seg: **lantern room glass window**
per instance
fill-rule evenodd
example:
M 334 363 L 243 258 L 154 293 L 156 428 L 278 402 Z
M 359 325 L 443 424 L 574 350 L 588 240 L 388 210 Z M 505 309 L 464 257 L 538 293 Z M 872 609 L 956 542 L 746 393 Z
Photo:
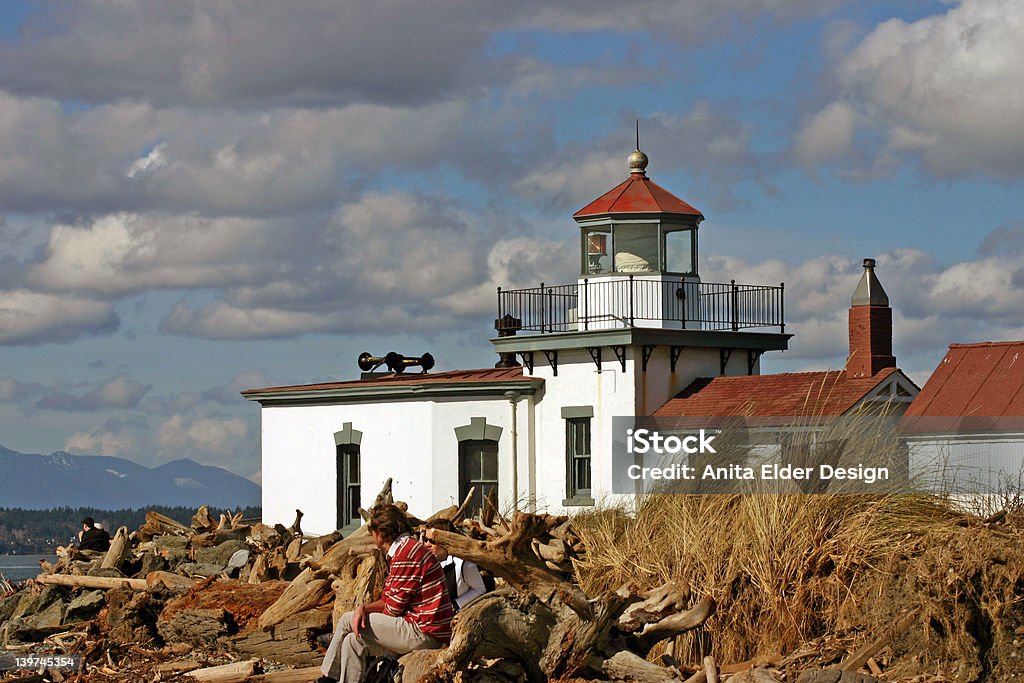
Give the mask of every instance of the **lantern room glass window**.
M 611 258 L 612 234 L 609 228 L 586 231 L 583 236 L 583 262 L 581 272 L 585 275 L 605 273 L 611 272 Z
M 684 275 L 694 275 L 697 271 L 697 243 L 695 227 L 687 225 L 670 225 L 646 223 L 618 223 L 584 230 L 582 234 L 582 246 L 581 272 L 584 276 L 617 273 L 666 273 Z
M 614 267 L 615 272 L 632 273 L 654 272 L 659 270 L 659 244 L 657 227 L 649 224 L 616 224 L 613 231 Z
M 696 249 L 695 232 L 691 229 L 669 229 L 666 225 L 663 229 L 664 233 L 664 252 L 665 256 L 664 271 L 669 273 L 692 274 L 696 273 Z

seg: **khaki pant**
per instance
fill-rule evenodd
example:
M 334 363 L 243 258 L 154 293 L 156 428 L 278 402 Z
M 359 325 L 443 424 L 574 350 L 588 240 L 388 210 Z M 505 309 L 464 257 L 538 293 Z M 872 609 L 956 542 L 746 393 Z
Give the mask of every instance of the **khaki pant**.
M 364 627 L 358 636 L 353 633 L 351 628 L 352 612 L 347 612 L 341 618 L 325 655 L 321 670 L 322 674 L 346 683 L 357 683 L 361 680 L 368 656 L 382 656 L 388 654 L 399 656 L 415 650 L 441 648 L 441 643 L 401 617 L 393 617 L 380 613 L 370 613 L 368 626 Z

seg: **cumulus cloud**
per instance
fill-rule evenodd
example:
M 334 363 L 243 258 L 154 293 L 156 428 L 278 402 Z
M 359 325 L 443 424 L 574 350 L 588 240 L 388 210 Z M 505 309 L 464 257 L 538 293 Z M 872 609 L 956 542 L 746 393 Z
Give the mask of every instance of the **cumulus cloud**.
M 691 191 L 707 198 L 711 205 L 721 210 L 733 209 L 741 202 L 735 193 L 736 183 L 752 180 L 768 192 L 775 191 L 765 180 L 764 170 L 767 160 L 752 149 L 752 129 L 725 110 L 707 101 L 699 101 L 684 113 L 657 113 L 644 119 L 642 147 L 649 152 L 650 160 L 647 174 L 656 180 L 660 174 L 684 169 L 695 177 L 696 185 Z M 595 189 L 608 190 L 628 175 L 626 160 L 631 143 L 618 134 L 581 146 L 568 146 L 547 163 L 526 174 L 514 184 L 514 189 L 522 196 L 551 203 L 583 205 L 595 197 Z M 630 126 L 623 125 L 622 130 L 629 130 Z
M 57 225 L 51 231 L 45 258 L 30 271 L 27 279 L 34 285 L 48 290 L 91 291 L 99 294 L 120 296 L 149 289 L 214 286 L 254 279 L 262 274 L 252 262 L 253 255 L 266 254 L 272 242 L 272 225 L 265 221 L 236 218 L 208 219 L 193 215 L 142 215 L 125 213 L 104 216 L 87 225 Z
M 406 192 L 369 193 L 339 208 L 316 238 L 315 246 L 287 268 L 287 276 L 229 288 L 222 299 L 196 308 L 183 299 L 177 303 L 161 323 L 161 331 L 213 339 L 274 338 L 321 332 L 416 331 L 434 333 L 492 313 L 496 286 L 511 286 L 505 275 L 534 285 L 554 270 L 555 256 L 571 269 L 574 261 L 561 244 L 540 238 L 532 241 L 509 234 L 509 225 L 497 216 L 473 212 L 459 203 Z
M 45 391 L 45 387 L 36 383 L 25 383 L 18 380 L 16 378 L 7 376 L 8 377 L 0 377 L 0 403 L 6 403 L 23 404 L 27 401 L 31 400 Z
M 152 386 L 140 382 L 122 373 L 108 379 L 95 388 L 83 394 L 73 394 L 65 392 L 54 392 L 43 397 L 34 405 L 38 409 L 92 412 L 110 409 L 132 409 L 137 407 L 142 399 L 150 390 Z
M 88 102 L 106 102 L 128 99 L 165 105 L 171 103 L 304 106 L 356 102 L 399 104 L 435 102 L 491 81 L 502 60 L 487 53 L 488 41 L 494 32 L 539 28 L 561 32 L 654 31 L 675 42 L 702 42 L 735 30 L 737 16 L 753 21 L 766 15 L 784 18 L 821 14 L 835 7 L 839 1 L 803 0 L 704 0 L 682 3 L 671 0 L 645 0 L 625 6 L 620 1 L 483 3 L 466 0 L 435 0 L 428 4 L 411 2 L 339 4 L 330 0 L 305 0 L 301 11 L 275 0 L 228 0 L 212 4 L 196 0 L 168 3 L 158 0 L 109 3 L 52 0 L 28 22 L 17 43 L 0 44 L 0 85 L 14 92 Z
M 1019 318 L 1024 306 L 1024 251 L 987 255 L 947 264 L 920 250 L 902 249 L 878 254 L 876 273 L 888 295 L 894 311 L 894 344 L 897 355 L 927 353 L 937 359 L 949 343 L 1024 338 L 1024 325 Z M 738 282 L 763 285 L 785 281 L 787 332 L 794 333 L 786 359 L 829 359 L 840 366 L 848 351 L 847 313 L 852 295 L 863 272 L 862 263 L 834 255 L 825 255 L 794 264 L 775 260 L 755 262 L 716 256 L 706 260 L 705 280 L 735 278 Z
M 84 337 L 111 333 L 119 327 L 120 319 L 110 303 L 85 298 L 72 294 L 56 295 L 31 291 L 27 289 L 0 290 L 0 344 L 38 344 L 52 342 L 68 342 Z
M 247 439 L 248 427 L 245 421 L 240 418 L 212 418 L 208 417 L 193 419 L 189 419 L 181 415 L 174 415 L 162 423 L 157 429 L 156 440 L 160 446 L 200 451 L 204 453 L 219 453 L 231 448 L 232 444 Z
M 873 164 L 892 168 L 894 160 L 919 159 L 925 168 L 939 176 L 956 177 L 979 173 L 1014 179 L 1024 174 L 1024 138 L 1018 133 L 1024 126 L 1024 89 L 1010 85 L 1024 82 L 1024 42 L 1019 39 L 1024 26 L 1024 6 L 1014 0 L 963 0 L 939 15 L 908 22 L 893 18 L 879 25 L 835 65 L 833 75 L 839 97 L 809 118 L 796 138 L 796 154 L 801 161 L 810 164 L 835 160 L 847 146 L 854 109 L 858 127 L 878 137 Z

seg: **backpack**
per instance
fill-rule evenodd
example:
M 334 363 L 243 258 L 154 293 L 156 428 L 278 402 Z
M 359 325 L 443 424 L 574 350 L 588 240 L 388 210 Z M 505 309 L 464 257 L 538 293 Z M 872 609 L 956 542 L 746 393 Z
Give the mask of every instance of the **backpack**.
M 360 683 L 400 683 L 401 679 L 402 667 L 395 657 L 386 655 L 381 657 L 369 657 Z

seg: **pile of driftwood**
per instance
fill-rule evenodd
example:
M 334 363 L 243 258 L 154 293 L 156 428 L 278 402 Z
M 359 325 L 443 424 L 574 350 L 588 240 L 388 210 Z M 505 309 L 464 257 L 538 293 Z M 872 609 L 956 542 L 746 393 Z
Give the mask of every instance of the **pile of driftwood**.
M 0 600 L 0 645 L 8 651 L 49 649 L 60 654 L 81 654 L 86 665 L 77 672 L 55 671 L 32 678 L 0 677 L 0 681 L 76 680 L 81 681 L 166 680 L 298 682 L 316 679 L 323 650 L 316 636 L 330 633 L 342 613 L 379 596 L 387 568 L 365 525 L 344 539 L 337 533 L 310 539 L 302 536 L 300 511 L 291 527 L 247 523 L 238 516 L 215 519 L 202 507 L 187 526 L 151 511 L 138 531 L 118 530 L 107 553 L 95 554 L 69 550 L 21 590 Z M 402 683 L 480 682 L 519 683 L 577 679 L 649 683 L 764 682 L 780 680 L 770 670 L 754 668 L 755 662 L 720 668 L 710 656 L 700 661 L 679 661 L 655 648 L 703 624 L 715 611 L 715 601 L 672 582 L 644 592 L 626 586 L 604 595 L 584 595 L 575 581 L 574 562 L 587 552 L 568 518 L 517 512 L 508 519 L 498 515 L 492 500 L 479 519 L 465 519 L 466 503 L 439 511 L 423 521 L 398 502 L 415 529 L 436 518 L 450 519 L 464 534 L 431 531 L 435 540 L 499 578 L 499 589 L 476 600 L 457 614 L 449 648 L 404 655 Z M 798 679 L 807 683 L 857 683 L 874 680 L 854 673 L 872 653 L 841 670 L 806 672 Z M 375 503 L 394 503 L 389 479 Z

